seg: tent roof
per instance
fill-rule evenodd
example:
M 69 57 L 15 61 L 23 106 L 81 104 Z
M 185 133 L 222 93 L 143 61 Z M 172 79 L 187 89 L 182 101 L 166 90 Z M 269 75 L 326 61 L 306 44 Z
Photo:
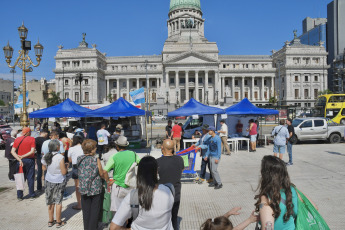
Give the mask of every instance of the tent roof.
M 225 110 L 226 114 L 231 115 L 275 115 L 279 114 L 279 111 L 278 110 L 268 109 L 258 108 L 251 103 L 247 98 L 244 98 L 242 101 L 226 109 Z
M 145 115 L 145 111 L 138 108 L 134 106 L 123 98 L 121 96 L 120 98 L 111 104 L 107 106 L 91 111 L 86 114 L 87 117 L 123 117 L 140 116 Z
M 57 105 L 40 110 L 30 113 L 29 116 L 31 118 L 43 118 L 62 117 L 85 117 L 85 114 L 90 110 L 79 105 L 69 99 L 66 99 L 65 101 Z
M 168 116 L 182 116 L 201 115 L 220 114 L 224 114 L 224 110 L 219 108 L 208 106 L 201 103 L 197 101 L 193 98 L 191 98 L 185 105 L 178 109 L 174 111 L 168 113 Z

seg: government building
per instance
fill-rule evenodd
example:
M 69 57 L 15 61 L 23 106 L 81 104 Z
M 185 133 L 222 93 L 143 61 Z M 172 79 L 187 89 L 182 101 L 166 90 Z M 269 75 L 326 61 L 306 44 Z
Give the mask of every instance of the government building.
M 327 89 L 327 53 L 322 43 L 315 45 L 302 45 L 295 32 L 294 40 L 285 42 L 284 46 L 278 51 L 272 51 L 272 55 L 219 55 L 219 48 L 216 42 L 208 41 L 204 35 L 206 23 L 201 8 L 200 0 L 171 0 L 167 23 L 168 33 L 161 55 L 143 56 L 123 56 L 109 57 L 97 49 L 96 45 L 89 46 L 83 33 L 83 39 L 77 48 L 64 49 L 61 45 L 55 57 L 56 66 L 54 70 L 56 82 L 56 89 L 64 99 L 69 98 L 79 103 L 86 104 L 97 104 L 115 100 L 122 97 L 130 101 L 129 93 L 142 87 L 149 90 L 150 103 L 153 108 L 160 102 L 164 102 L 169 111 L 181 106 L 192 97 L 205 104 L 214 105 L 230 105 L 238 102 L 247 97 L 253 104 L 261 106 L 269 103 L 270 98 L 276 98 L 281 105 L 294 105 L 300 107 L 312 107 L 319 92 Z

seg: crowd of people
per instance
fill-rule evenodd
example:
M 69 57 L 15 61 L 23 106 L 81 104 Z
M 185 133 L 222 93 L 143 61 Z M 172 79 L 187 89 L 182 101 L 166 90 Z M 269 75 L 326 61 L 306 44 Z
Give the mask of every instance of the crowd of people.
M 168 121 L 166 136 L 161 148 L 162 156 L 158 159 L 148 156 L 140 158 L 138 154 L 128 148 L 129 143 L 126 137 L 121 134 L 121 125 L 117 126 L 113 134 L 109 133 L 105 124 L 95 133 L 96 140 L 91 139 L 85 130 L 68 127 L 63 132 L 59 125 L 55 123 L 49 132 L 47 126 L 35 128 L 33 137 L 30 128 L 24 127 L 19 134 L 15 129 L 11 133 L 11 137 L 6 140 L 6 156 L 9 160 L 9 179 L 14 181 L 14 175 L 22 168 L 29 187 L 29 199 L 33 201 L 38 194 L 44 193 L 49 216 L 48 227 L 55 226 L 59 228 L 67 224 L 61 217 L 62 203 L 66 194 L 66 185 L 70 175 L 74 181 L 76 198 L 76 203 L 72 208 L 76 210 L 82 210 L 84 229 L 96 230 L 100 221 L 103 198 L 103 191 L 110 188 L 111 193 L 110 210 L 113 214 L 110 226 L 110 230 L 127 229 L 179 229 L 178 218 L 181 196 L 181 177 L 185 167 L 182 157 L 176 154 L 180 149 L 180 142 L 183 130 L 177 121 L 172 128 L 172 121 Z M 282 122 L 271 132 L 275 137 L 274 156 L 266 156 L 262 159 L 261 168 L 261 176 L 255 206 L 255 211 L 244 222 L 234 227 L 229 219 L 230 215 L 238 215 L 241 207 L 235 207 L 221 217 L 210 218 L 205 221 L 199 229 L 205 230 L 222 229 L 245 229 L 248 225 L 259 221 L 264 229 L 294 229 L 294 221 L 298 213 L 297 207 L 298 197 L 294 186 L 290 181 L 285 162 L 281 160 L 283 152 L 283 144 L 279 141 L 289 139 L 294 135 L 290 127 L 291 121 L 287 120 L 288 127 Z M 223 186 L 218 170 L 223 148 L 225 148 L 224 154 L 231 155 L 230 149 L 227 147 L 228 127 L 222 119 L 220 131 L 213 126 L 203 125 L 197 144 L 193 146 L 199 150 L 202 157 L 200 175 L 197 181 L 201 185 L 206 179 L 206 167 L 210 172 L 208 186 L 220 190 Z M 248 130 L 251 137 L 251 150 L 255 152 L 258 126 L 254 120 L 250 120 Z M 133 168 L 137 168 L 134 186 L 128 183 L 129 173 Z M 112 144 L 116 147 L 117 152 L 110 155 L 105 154 L 105 147 Z M 239 120 L 236 126 L 236 131 L 242 133 L 243 126 Z M 24 198 L 22 190 L 17 190 L 17 197 L 20 202 Z M 36 167 L 37 164 L 37 192 L 34 190 Z M 292 155 L 290 159 L 292 165 Z

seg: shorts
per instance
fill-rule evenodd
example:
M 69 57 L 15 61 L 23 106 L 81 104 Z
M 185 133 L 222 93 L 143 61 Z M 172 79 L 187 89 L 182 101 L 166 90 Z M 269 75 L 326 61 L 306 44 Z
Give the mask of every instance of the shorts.
M 119 208 L 121 204 L 121 203 L 125 197 L 129 194 L 132 189 L 128 188 L 124 188 L 114 183 L 112 187 L 111 196 L 111 204 L 110 211 L 116 212 Z
M 76 164 L 72 166 L 72 179 L 78 179 L 78 169 L 77 164 Z
M 256 142 L 257 134 L 253 135 L 250 135 L 250 141 L 252 142 Z
M 52 183 L 48 181 L 45 181 L 45 186 L 46 204 L 49 205 L 56 204 L 60 204 L 62 203 L 64 191 L 67 183 L 65 179 L 62 183 Z
M 276 153 L 284 154 L 285 152 L 285 145 L 278 145 L 274 144 L 273 152 Z

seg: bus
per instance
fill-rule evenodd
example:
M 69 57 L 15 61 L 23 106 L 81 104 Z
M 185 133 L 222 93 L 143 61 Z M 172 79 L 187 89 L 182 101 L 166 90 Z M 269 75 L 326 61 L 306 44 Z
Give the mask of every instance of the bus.
M 328 118 L 339 124 L 341 124 L 345 125 L 345 94 L 325 94 L 327 95 L 323 95 L 319 96 L 317 101 L 315 105 L 314 116 L 317 117 L 323 117 Z

